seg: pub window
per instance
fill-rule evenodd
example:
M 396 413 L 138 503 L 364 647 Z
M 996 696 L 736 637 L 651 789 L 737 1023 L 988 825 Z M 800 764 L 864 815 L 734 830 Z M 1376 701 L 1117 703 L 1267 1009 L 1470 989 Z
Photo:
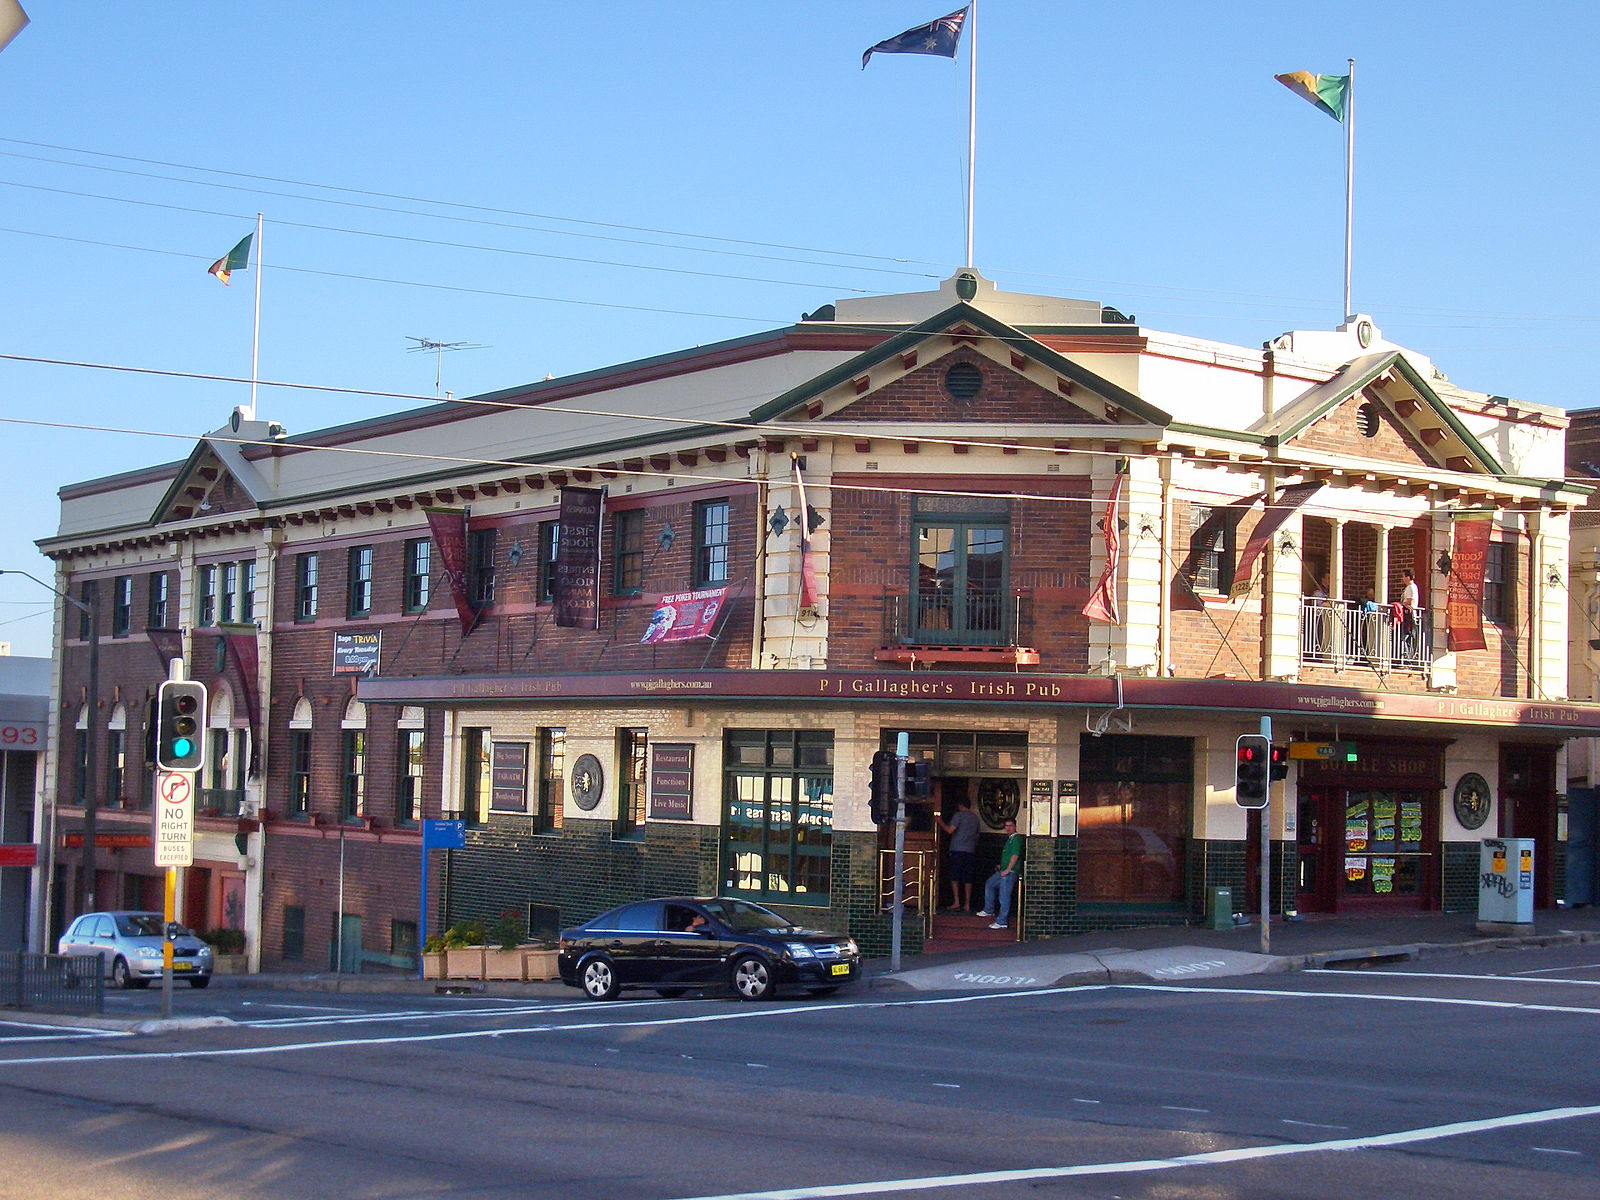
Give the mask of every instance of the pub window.
M 698 588 L 727 582 L 729 575 L 730 506 L 726 499 L 697 502 L 694 512 L 693 585 Z
M 643 728 L 625 728 L 617 730 L 618 813 L 614 835 L 619 838 L 637 838 L 643 836 L 647 783 L 648 730 Z
M 112 636 L 117 637 L 126 637 L 130 631 L 133 605 L 133 582 L 131 576 L 121 576 L 113 580 L 113 607 Z
M 318 599 L 318 556 L 315 552 L 299 554 L 296 559 L 296 594 L 295 621 L 313 621 L 317 617 Z
M 536 828 L 543 832 L 559 830 L 562 826 L 565 777 L 565 743 L 566 731 L 564 727 L 549 727 L 539 729 Z
M 1484 619 L 1500 625 L 1511 625 L 1514 619 L 1512 600 L 1515 593 L 1515 546 L 1510 542 L 1491 542 L 1487 547 L 1482 604 Z
M 252 558 L 239 562 L 239 589 L 238 618 L 240 622 L 252 623 L 255 618 L 256 563 Z
M 487 819 L 491 797 L 492 779 L 489 730 L 482 728 L 467 728 L 462 733 L 462 756 L 463 768 L 460 817 L 469 825 L 477 825 Z
M 218 609 L 218 567 L 214 564 L 206 564 L 199 567 L 199 590 L 196 621 L 199 626 L 212 626 L 217 623 Z
M 148 577 L 148 627 L 154 629 L 166 629 L 168 624 L 169 578 L 167 572 L 155 572 Z
M 238 563 L 230 562 L 220 565 L 221 584 L 218 619 L 219 623 L 230 624 L 235 621 L 238 597 Z
M 1219 593 L 1227 592 L 1232 586 L 1235 561 L 1235 524 L 1229 510 L 1192 504 L 1189 517 L 1190 531 L 1188 565 L 1188 577 L 1195 590 Z
M 831 731 L 729 730 L 725 739 L 725 810 L 722 876 L 726 893 L 760 901 L 827 906 L 830 896 L 833 786 L 833 736 Z
M 373 546 L 353 546 L 348 553 L 348 574 L 347 617 L 356 618 L 370 616 L 373 606 Z
M 471 603 L 477 608 L 484 608 L 493 604 L 495 597 L 495 569 L 497 531 L 491 528 L 470 531 L 469 540 L 469 561 L 468 568 Z
M 80 588 L 79 631 L 79 638 L 86 641 L 92 636 L 97 636 L 98 632 L 94 625 L 94 620 L 97 586 L 94 581 L 85 581 Z
M 558 521 L 545 521 L 538 525 L 538 592 L 540 603 L 553 603 L 557 559 L 559 554 L 560 526 Z
M 410 613 L 426 611 L 430 600 L 431 564 L 431 541 L 426 538 L 408 540 L 405 544 L 405 610 Z
M 633 509 L 614 513 L 613 518 L 613 593 L 617 595 L 638 595 L 642 593 L 644 561 L 644 521 L 645 513 L 643 509 Z
M 306 818 L 310 812 L 312 765 L 312 730 L 306 729 L 291 729 L 290 764 L 289 815 L 293 818 Z

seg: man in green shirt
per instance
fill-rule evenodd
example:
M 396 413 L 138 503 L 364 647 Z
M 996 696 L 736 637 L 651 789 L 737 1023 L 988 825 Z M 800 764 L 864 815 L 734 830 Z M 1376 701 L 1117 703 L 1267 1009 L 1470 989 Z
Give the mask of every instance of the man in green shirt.
M 995 918 L 989 927 L 995 929 L 1008 928 L 1015 886 L 1021 866 L 1023 850 L 1023 837 L 1018 833 L 1016 821 L 1011 819 L 1004 822 L 1004 831 L 1007 836 L 997 867 L 985 885 L 985 907 L 976 916 L 991 916 Z

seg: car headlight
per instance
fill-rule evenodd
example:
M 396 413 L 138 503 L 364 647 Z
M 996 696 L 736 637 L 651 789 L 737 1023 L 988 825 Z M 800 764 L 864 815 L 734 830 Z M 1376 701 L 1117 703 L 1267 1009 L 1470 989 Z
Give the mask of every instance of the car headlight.
M 857 944 L 853 939 L 848 939 L 844 945 L 844 952 L 848 955 L 857 955 L 859 951 Z
M 791 958 L 796 959 L 810 959 L 815 958 L 815 953 L 809 945 L 802 943 L 787 943 L 786 948 Z
M 198 956 L 204 958 L 210 957 L 213 952 L 212 948 L 208 945 L 203 945 L 198 952 Z
M 139 946 L 135 952 L 138 958 L 161 958 L 162 952 L 159 948 L 147 946 Z

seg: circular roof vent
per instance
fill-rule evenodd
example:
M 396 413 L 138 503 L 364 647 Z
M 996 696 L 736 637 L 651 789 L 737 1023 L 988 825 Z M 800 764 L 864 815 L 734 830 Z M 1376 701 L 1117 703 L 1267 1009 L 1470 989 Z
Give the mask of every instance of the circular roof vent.
M 945 373 L 945 387 L 949 395 L 958 402 L 967 402 L 973 400 L 981 392 L 983 384 L 983 374 L 978 366 L 969 362 L 959 362 L 950 366 Z
M 1371 401 L 1361 403 L 1356 414 L 1356 427 L 1361 436 L 1368 438 L 1375 437 L 1379 429 L 1379 417 L 1376 407 Z

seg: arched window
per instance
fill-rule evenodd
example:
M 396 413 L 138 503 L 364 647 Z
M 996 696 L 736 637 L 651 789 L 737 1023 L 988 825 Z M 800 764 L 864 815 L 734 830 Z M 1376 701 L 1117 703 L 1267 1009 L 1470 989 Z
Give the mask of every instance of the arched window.
M 311 810 L 313 709 L 309 700 L 302 696 L 296 702 L 289 724 L 289 767 L 288 814 L 291 819 L 308 819 Z

